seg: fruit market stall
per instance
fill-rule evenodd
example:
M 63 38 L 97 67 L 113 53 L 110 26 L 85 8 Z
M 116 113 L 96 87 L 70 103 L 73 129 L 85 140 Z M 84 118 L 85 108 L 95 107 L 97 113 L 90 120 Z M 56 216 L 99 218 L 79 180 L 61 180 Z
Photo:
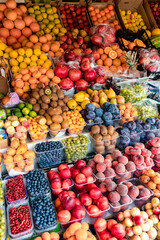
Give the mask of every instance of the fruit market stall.
M 13 0 L 8 0 L 0 2 L 0 240 L 97 240 L 127 240 L 147 240 L 160 239 L 160 80 L 160 53 L 159 4 L 155 1 L 146 0 L 138 1 L 90 1 L 84 0 L 67 2 L 63 1 L 30 1 L 20 2 Z

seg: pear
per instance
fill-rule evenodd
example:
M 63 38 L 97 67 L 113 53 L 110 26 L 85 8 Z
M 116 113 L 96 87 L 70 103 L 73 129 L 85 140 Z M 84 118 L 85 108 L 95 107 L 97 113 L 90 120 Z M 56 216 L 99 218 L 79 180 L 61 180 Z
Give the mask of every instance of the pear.
M 116 96 L 116 95 L 113 89 L 111 88 L 110 88 L 107 93 L 107 95 L 109 99 L 117 97 Z
M 99 95 L 100 99 L 103 98 L 105 98 L 107 101 L 107 95 L 103 92 L 102 91 Z
M 98 103 L 99 103 L 99 97 L 96 95 L 94 95 L 92 99 L 93 102 Z
M 117 104 L 117 102 L 116 98 L 111 98 L 110 103 L 113 104 Z
M 100 106 L 102 107 L 105 102 L 107 102 L 107 101 L 103 96 L 100 100 Z

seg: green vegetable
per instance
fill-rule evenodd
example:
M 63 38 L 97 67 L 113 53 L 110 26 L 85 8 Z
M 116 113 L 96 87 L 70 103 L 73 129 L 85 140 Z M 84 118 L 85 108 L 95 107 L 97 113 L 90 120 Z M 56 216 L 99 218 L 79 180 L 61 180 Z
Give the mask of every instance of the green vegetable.
M 30 111 L 29 116 L 32 117 L 36 117 L 37 115 L 38 114 L 34 111 Z
M 76 160 L 85 158 L 88 150 L 88 147 L 89 141 L 87 137 L 83 135 L 80 134 L 76 137 L 70 137 L 62 140 L 63 145 L 64 143 L 65 149 L 65 156 L 68 161 L 69 162 L 76 161 Z
M 23 103 L 19 103 L 18 106 L 19 109 L 23 109 L 25 106 L 25 104 Z
M 120 95 L 124 97 L 126 102 L 136 103 L 137 102 L 147 97 L 147 89 L 142 86 L 141 84 L 137 84 L 137 85 L 132 86 L 127 89 L 128 88 L 122 88 L 120 94 Z
M 25 108 L 22 109 L 23 116 L 24 115 L 28 115 L 30 111 L 29 109 L 25 107 Z
M 31 111 L 33 108 L 32 104 L 28 103 L 26 103 L 25 106 Z

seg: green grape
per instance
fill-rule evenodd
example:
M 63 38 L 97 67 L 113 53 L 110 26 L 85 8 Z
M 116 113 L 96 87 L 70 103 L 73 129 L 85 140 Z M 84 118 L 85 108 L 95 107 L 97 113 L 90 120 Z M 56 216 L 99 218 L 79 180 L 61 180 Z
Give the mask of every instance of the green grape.
M 141 84 L 137 84 L 137 85 L 132 86 L 127 89 L 128 88 L 122 88 L 120 94 L 120 95 L 124 97 L 126 102 L 129 102 L 134 103 L 140 101 L 142 99 L 146 98 L 147 96 L 147 89 L 144 88 Z

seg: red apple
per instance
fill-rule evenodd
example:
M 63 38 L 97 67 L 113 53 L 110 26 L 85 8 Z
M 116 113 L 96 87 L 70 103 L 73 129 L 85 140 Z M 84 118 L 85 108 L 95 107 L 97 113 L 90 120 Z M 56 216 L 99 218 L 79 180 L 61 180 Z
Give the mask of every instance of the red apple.
M 96 78 L 96 72 L 92 69 L 85 71 L 84 74 L 84 78 L 85 80 L 91 82 L 89 81 L 94 81 Z
M 92 174 L 93 172 L 91 167 L 89 166 L 85 166 L 81 168 L 81 173 L 82 173 L 87 177 L 92 176 Z
M 84 174 L 80 173 L 76 175 L 75 180 L 76 184 L 82 184 L 86 183 L 86 178 Z
M 75 205 L 81 205 L 81 203 L 79 199 L 77 198 L 75 198 Z
M 61 202 L 63 201 L 64 197 L 68 196 L 68 192 L 64 190 L 61 192 L 60 192 L 58 196 Z
M 102 194 L 99 188 L 97 187 L 93 187 L 95 188 L 92 188 L 89 192 L 90 197 L 93 199 L 97 199 L 101 197 L 102 195 Z
M 66 168 L 70 169 L 69 168 L 67 164 L 61 164 L 58 166 L 58 170 L 59 172 L 64 169 Z
M 92 198 L 88 195 L 90 194 L 85 193 L 81 193 L 83 194 L 80 194 L 80 200 L 81 202 L 84 206 L 88 206 L 92 204 Z
M 51 182 L 53 180 L 51 179 L 58 178 L 60 179 L 60 177 L 58 173 L 53 170 L 50 170 L 47 174 L 48 177 Z
M 82 167 L 86 166 L 86 162 L 83 160 L 78 160 L 75 165 L 75 166 L 77 169 L 81 169 Z
M 75 206 L 75 198 L 73 198 L 69 196 L 68 196 L 64 198 L 62 204 L 64 208 L 65 209 L 71 211 Z
M 99 235 L 100 239 L 103 240 L 108 240 L 112 239 L 112 235 L 110 234 L 111 233 L 106 230 L 105 230 L 99 233 Z M 117 238 L 116 237 L 116 239 L 117 239 Z
M 76 198 L 76 194 L 72 191 L 67 191 L 68 195 L 73 198 Z
M 66 179 L 62 181 L 62 188 L 65 190 L 69 190 L 72 185 L 72 181 L 70 179 Z
M 100 55 L 99 51 L 96 50 L 92 52 L 92 54 L 95 60 L 96 60 L 100 59 Z
M 107 224 L 107 228 L 110 232 L 111 230 L 113 225 L 117 224 L 117 221 L 113 219 L 112 219 L 108 221 Z
M 109 204 L 108 203 L 108 199 L 104 196 L 100 197 L 97 201 L 97 205 L 99 209 L 103 211 L 107 209 L 108 209 Z
M 95 83 L 102 84 L 106 83 L 105 82 L 105 81 L 104 77 L 100 76 L 99 76 L 95 79 Z
M 85 217 L 86 213 L 84 207 L 83 207 L 79 205 L 75 206 L 76 207 L 72 210 L 72 214 L 75 218 L 79 219 L 83 219 L 81 218 Z

